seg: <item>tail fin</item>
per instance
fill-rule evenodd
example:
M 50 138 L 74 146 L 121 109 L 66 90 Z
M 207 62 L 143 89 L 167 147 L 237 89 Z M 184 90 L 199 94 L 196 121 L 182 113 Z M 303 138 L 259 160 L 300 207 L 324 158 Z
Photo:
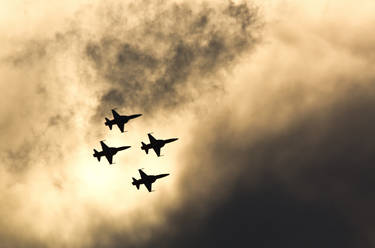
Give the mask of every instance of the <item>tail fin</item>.
M 107 118 L 104 119 L 106 120 L 105 125 L 109 126 L 109 129 L 112 130 L 112 125 L 111 121 Z
M 145 143 L 143 142 L 141 142 L 142 146 L 141 148 L 143 151 L 144 149 L 147 155 L 148 153 L 149 148 L 147 148 Z
M 100 161 L 101 156 L 99 156 L 98 152 L 95 148 L 94 150 L 94 154 L 92 155 L 98 159 L 98 161 Z
M 139 188 L 140 184 L 139 183 L 134 177 L 132 178 L 133 180 L 132 184 L 136 186 L 139 191 Z

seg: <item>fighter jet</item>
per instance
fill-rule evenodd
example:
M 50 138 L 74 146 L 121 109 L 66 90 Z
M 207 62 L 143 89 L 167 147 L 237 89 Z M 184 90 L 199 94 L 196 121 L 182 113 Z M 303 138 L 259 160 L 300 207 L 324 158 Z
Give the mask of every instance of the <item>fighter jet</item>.
M 141 141 L 142 146 L 141 149 L 144 150 L 145 150 L 146 154 L 148 154 L 148 150 L 151 149 L 153 149 L 159 158 L 160 156 L 160 150 L 165 144 L 178 140 L 178 138 L 173 138 L 164 140 L 160 139 L 156 139 L 149 133 L 148 135 L 150 143 L 151 144 L 146 144 L 142 142 Z
M 107 119 L 109 118 L 105 118 L 106 122 L 105 121 L 105 125 L 109 127 L 110 130 L 112 130 L 112 125 L 116 124 L 119 128 L 122 133 L 124 132 L 124 126 L 129 120 L 142 116 L 142 114 L 136 114 L 127 116 L 125 115 L 120 115 L 113 109 L 112 108 L 112 112 L 114 119 L 112 120 Z
M 93 156 L 96 157 L 100 162 L 101 157 L 104 156 L 106 157 L 110 165 L 111 163 L 112 165 L 113 156 L 119 151 L 127 149 L 131 147 L 131 146 L 113 147 L 109 147 L 102 141 L 100 141 L 100 143 L 102 147 L 102 151 L 100 152 L 98 152 L 95 148 Z
M 145 173 L 140 169 L 139 170 L 139 174 L 140 172 L 141 179 L 138 180 L 133 177 L 132 179 L 133 179 L 132 185 L 135 185 L 139 191 L 140 184 L 144 184 L 148 191 L 151 192 L 152 190 L 152 183 L 153 183 L 158 179 L 170 175 L 168 174 L 150 175 L 148 175 Z

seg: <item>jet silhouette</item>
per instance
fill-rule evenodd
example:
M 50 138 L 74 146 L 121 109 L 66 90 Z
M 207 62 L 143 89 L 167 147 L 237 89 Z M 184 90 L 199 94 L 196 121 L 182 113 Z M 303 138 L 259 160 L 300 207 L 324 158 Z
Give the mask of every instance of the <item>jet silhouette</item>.
M 160 150 L 165 144 L 178 140 L 178 138 L 173 138 L 164 140 L 160 139 L 156 139 L 149 133 L 148 135 L 150 143 L 151 144 L 146 144 L 142 142 L 141 141 L 142 146 L 141 149 L 144 150 L 145 150 L 146 154 L 148 154 L 148 150 L 151 149 L 153 149 L 159 158 L 160 156 Z
M 150 175 L 148 175 L 145 173 L 140 169 L 139 170 L 139 174 L 140 172 L 141 179 L 138 180 L 133 177 L 132 179 L 133 179 L 132 185 L 135 185 L 139 191 L 140 184 L 144 184 L 148 191 L 151 192 L 152 190 L 152 183 L 153 183 L 158 179 L 170 175 L 168 174 Z
M 114 119 L 112 120 L 107 119 L 109 118 L 105 118 L 106 122 L 105 121 L 105 125 L 109 127 L 110 130 L 112 130 L 112 125 L 116 124 L 119 128 L 122 133 L 124 132 L 124 126 L 129 120 L 142 116 L 142 114 L 136 114 L 127 116 L 125 115 L 120 115 L 113 109 L 112 108 L 112 112 Z
M 94 153 L 93 156 L 96 157 L 100 162 L 101 157 L 104 156 L 106 157 L 110 165 L 111 163 L 112 165 L 112 160 L 114 155 L 119 151 L 127 149 L 131 147 L 131 146 L 113 147 L 109 147 L 102 141 L 100 141 L 100 143 L 102 147 L 102 151 L 100 152 L 94 149 Z

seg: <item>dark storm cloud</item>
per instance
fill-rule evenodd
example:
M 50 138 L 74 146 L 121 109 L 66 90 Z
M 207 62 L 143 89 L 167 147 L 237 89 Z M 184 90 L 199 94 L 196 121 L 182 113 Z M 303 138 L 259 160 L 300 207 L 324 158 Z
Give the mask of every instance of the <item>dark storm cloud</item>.
M 220 130 L 220 135 L 212 133 L 214 142 L 204 144 L 199 148 L 209 147 L 207 157 L 193 168 L 189 167 L 181 183 L 181 193 L 185 189 L 184 185 L 189 185 L 189 178 L 194 177 L 195 191 L 199 193 L 199 187 L 204 187 L 206 175 L 215 174 L 216 180 L 212 194 L 219 194 L 228 190 L 227 196 L 216 204 L 207 207 L 211 208 L 205 217 L 189 222 L 199 208 L 194 209 L 195 202 L 184 201 L 181 207 L 186 206 L 185 210 L 177 210 L 177 216 L 170 215 L 170 226 L 185 226 L 190 223 L 193 236 L 187 236 L 177 231 L 177 238 L 172 235 L 171 239 L 182 244 L 186 242 L 195 245 L 202 243 L 208 246 L 225 247 L 231 244 L 235 246 L 243 245 L 269 247 L 370 247 L 370 238 L 374 229 L 372 212 L 375 202 L 375 166 L 375 156 L 374 152 L 375 142 L 375 131 L 373 125 L 375 118 L 375 88 L 371 86 L 348 86 L 341 83 L 339 97 L 326 106 L 325 111 L 317 110 L 307 113 L 296 111 L 295 121 L 288 127 L 274 134 L 261 133 L 262 139 L 252 143 L 250 134 L 243 133 L 240 139 L 230 142 L 233 137 L 233 130 L 224 128 L 229 126 L 226 120 L 219 124 L 214 124 L 208 130 Z M 202 167 L 210 166 L 209 172 L 199 176 Z M 161 240 L 169 240 L 169 233 Z M 246 132 L 251 133 L 251 125 Z
M 99 39 L 89 42 L 86 47 L 86 54 L 100 75 L 109 82 L 110 87 L 101 98 L 101 103 L 98 108 L 98 115 L 102 116 L 111 108 L 115 106 L 125 106 L 129 108 L 137 108 L 147 112 L 160 109 L 167 110 L 194 99 L 195 96 L 222 86 L 214 80 L 206 80 L 210 77 L 216 77 L 216 73 L 222 69 L 229 69 L 243 54 L 251 49 L 258 41 L 260 22 L 255 8 L 245 3 L 239 4 L 229 3 L 216 5 L 218 4 L 201 3 L 195 6 L 191 4 L 168 4 L 155 6 L 155 13 L 150 14 L 145 11 L 137 10 L 135 14 L 145 16 L 136 27 L 128 28 L 125 16 L 110 22 L 111 26 L 105 27 L 109 30 L 113 28 L 116 33 L 109 31 L 105 32 Z M 141 2 L 148 8 L 151 3 Z M 126 15 L 120 12 L 119 16 Z
M 223 201 L 211 208 L 207 215 L 201 216 L 196 214 L 194 205 L 190 206 L 191 210 L 187 211 L 179 210 L 169 216 L 167 227 L 161 231 L 153 230 L 156 238 L 139 247 L 148 247 L 152 244 L 161 247 L 229 247 L 247 246 L 252 247 L 327 247 L 337 246 L 344 247 L 355 247 L 359 241 L 359 235 L 342 214 L 336 208 L 328 206 L 322 206 L 318 203 L 310 203 L 294 198 L 279 185 L 268 179 L 263 186 L 252 191 L 243 187 L 234 188 L 230 196 Z
M 151 232 L 151 238 L 146 241 L 135 241 L 119 230 L 108 232 L 100 228 L 96 247 L 104 247 L 102 241 L 112 240 L 110 247 L 147 247 L 151 246 L 164 247 L 226 247 L 230 246 L 269 247 L 371 247 L 371 235 L 374 229 L 374 220 L 372 212 L 375 205 L 375 198 L 373 194 L 375 190 L 375 131 L 373 125 L 375 121 L 375 89 L 373 85 L 355 86 L 348 84 L 341 84 L 336 96 L 324 106 L 325 112 L 318 108 L 310 111 L 298 110 L 298 106 L 284 94 L 278 97 L 285 98 L 283 104 L 295 107 L 294 118 L 291 124 L 277 132 L 270 132 L 267 127 L 258 129 L 255 136 L 251 126 L 240 132 L 231 124 L 231 113 L 227 112 L 226 118 L 219 118 L 205 127 L 200 126 L 193 135 L 197 138 L 189 151 L 183 151 L 184 156 L 191 153 L 185 172 L 181 176 L 178 190 L 182 201 L 177 206 L 164 210 L 165 218 L 162 227 L 139 229 L 134 232 Z M 276 104 L 279 100 L 275 99 L 269 103 Z M 209 193 L 201 194 L 206 188 Z

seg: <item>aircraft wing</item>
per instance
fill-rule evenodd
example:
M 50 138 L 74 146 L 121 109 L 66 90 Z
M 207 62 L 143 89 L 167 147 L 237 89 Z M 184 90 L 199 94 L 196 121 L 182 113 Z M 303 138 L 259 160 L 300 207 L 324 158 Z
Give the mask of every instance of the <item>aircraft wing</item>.
M 153 191 L 152 190 L 152 183 L 146 183 L 144 184 L 149 192 Z
M 112 164 L 113 156 L 114 155 L 105 155 L 105 156 L 110 164 Z
M 112 113 L 114 118 L 116 119 L 121 116 L 113 109 L 112 108 Z
M 157 155 L 159 158 L 160 156 L 160 149 L 162 148 L 158 147 L 153 147 L 153 149 Z
M 122 133 L 123 131 L 124 133 L 124 123 L 122 122 L 118 122 L 117 125 Z
M 150 141 L 150 143 L 155 143 L 156 141 L 156 140 L 149 132 L 148 137 Z
M 102 150 L 105 151 L 103 150 L 108 150 L 108 146 L 102 141 L 100 141 L 101 147 L 102 145 Z
M 139 172 L 142 179 L 144 179 L 148 177 L 146 173 L 145 173 L 140 169 L 139 168 Z

